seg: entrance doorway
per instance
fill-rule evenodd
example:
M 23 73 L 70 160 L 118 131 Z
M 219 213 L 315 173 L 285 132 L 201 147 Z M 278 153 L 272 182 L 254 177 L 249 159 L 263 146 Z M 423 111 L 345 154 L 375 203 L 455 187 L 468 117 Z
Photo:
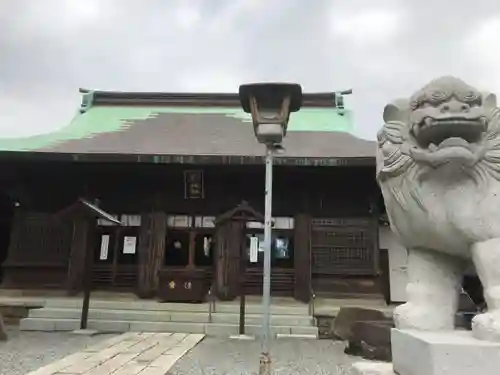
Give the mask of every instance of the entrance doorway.
M 167 228 L 165 240 L 163 263 L 159 275 L 159 285 L 158 296 L 161 301 L 168 302 L 203 302 L 210 288 L 213 273 L 214 251 L 214 217 L 210 217 L 183 215 L 170 215 L 167 220 Z
M 113 225 L 109 225 L 103 220 L 99 220 L 96 232 L 93 258 L 94 262 L 92 273 L 92 283 L 94 288 L 98 289 L 127 290 L 131 290 L 135 288 L 137 284 L 138 252 L 140 220 L 140 216 L 131 216 L 123 215 L 121 219 L 125 226 L 121 227 Z
M 167 232 L 165 244 L 164 262 L 163 267 L 175 267 L 204 268 L 206 272 L 212 272 L 214 257 L 214 217 L 209 216 L 205 217 L 199 216 L 177 215 L 173 215 L 168 218 Z
M 272 232 L 271 247 L 271 294 L 278 296 L 293 296 L 294 288 L 294 277 L 295 273 L 294 266 L 294 224 L 292 218 L 275 218 Z M 264 238 L 264 231 L 262 223 L 254 222 L 249 222 L 247 225 L 244 251 L 246 259 L 245 290 L 246 294 L 255 295 L 261 295 L 263 284 Z
M 12 201 L 7 197 L 2 195 L 0 197 L 0 284 L 3 280 L 3 269 L 1 266 L 5 261 L 7 259 L 10 241 L 10 237 L 12 224 L 14 213 L 14 205 Z

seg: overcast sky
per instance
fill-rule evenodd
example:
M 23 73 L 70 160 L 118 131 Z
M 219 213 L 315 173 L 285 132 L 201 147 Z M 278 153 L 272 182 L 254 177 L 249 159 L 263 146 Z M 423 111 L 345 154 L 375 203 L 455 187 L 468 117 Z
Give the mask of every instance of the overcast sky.
M 49 132 L 68 124 L 79 105 L 78 87 L 111 90 L 138 91 L 165 91 L 236 92 L 240 83 L 255 81 L 291 81 L 301 83 L 305 91 L 331 91 L 353 88 L 354 92 L 348 103 L 355 113 L 357 135 L 372 139 L 381 124 L 381 112 L 385 103 L 399 96 L 406 96 L 433 77 L 445 74 L 456 75 L 479 87 L 500 93 L 500 0 L 164 0 L 0 0 L 0 138 Z

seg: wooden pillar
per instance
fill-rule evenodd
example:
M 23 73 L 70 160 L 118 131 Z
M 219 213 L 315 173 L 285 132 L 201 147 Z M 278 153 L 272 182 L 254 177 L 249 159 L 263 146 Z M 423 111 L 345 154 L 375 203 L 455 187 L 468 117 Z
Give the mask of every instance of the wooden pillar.
M 139 257 L 137 295 L 142 298 L 152 298 L 156 293 L 159 286 L 159 271 L 163 264 L 164 259 L 165 243 L 167 231 L 167 215 L 163 212 L 154 212 L 142 215 L 140 232 L 139 236 L 138 257 Z
M 294 219 L 294 267 L 295 271 L 294 284 L 294 298 L 303 302 L 309 302 L 311 295 L 311 247 L 310 245 L 311 241 L 310 237 L 311 233 L 310 226 L 310 216 L 305 214 L 297 214 Z
M 195 268 L 195 246 L 196 232 L 192 229 L 189 233 L 189 240 L 188 259 L 188 263 L 187 268 L 191 269 Z
M 215 290 L 217 297 L 222 300 L 233 300 L 238 296 L 240 275 L 240 251 L 244 233 L 244 229 L 245 223 L 238 221 L 233 221 L 229 220 L 216 229 L 216 263 Z
M 95 223 L 95 219 L 91 219 L 84 217 L 79 218 L 75 218 L 73 222 L 73 232 L 68 269 L 67 288 L 68 294 L 75 294 L 82 290 L 83 286 L 84 272 L 85 258 L 87 249 L 90 245 L 89 242 L 90 238 L 89 233 Z M 93 251 L 91 251 L 91 252 L 93 256 Z

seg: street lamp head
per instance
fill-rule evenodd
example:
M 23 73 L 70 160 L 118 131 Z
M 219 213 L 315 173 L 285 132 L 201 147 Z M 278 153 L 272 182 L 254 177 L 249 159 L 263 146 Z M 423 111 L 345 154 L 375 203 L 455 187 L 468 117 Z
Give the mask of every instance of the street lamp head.
M 239 89 L 239 96 L 242 108 L 247 113 L 251 113 L 256 137 L 259 142 L 269 145 L 273 145 L 280 144 L 286 133 L 290 113 L 298 111 L 302 104 L 302 89 L 299 84 L 283 83 L 255 83 L 241 85 Z

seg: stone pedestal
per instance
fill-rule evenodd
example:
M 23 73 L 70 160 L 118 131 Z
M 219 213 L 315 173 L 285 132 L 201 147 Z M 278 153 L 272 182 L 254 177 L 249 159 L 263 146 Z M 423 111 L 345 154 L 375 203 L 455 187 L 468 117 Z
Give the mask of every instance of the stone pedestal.
M 470 331 L 431 332 L 411 331 L 393 329 L 391 339 L 392 343 L 393 363 L 395 372 L 401 375 L 499 375 L 500 363 L 500 343 L 487 342 L 475 339 Z
M 354 364 L 352 373 L 362 375 L 387 375 L 391 374 L 408 375 L 498 375 L 500 370 L 500 343 L 491 342 L 475 339 L 470 331 L 429 332 L 393 329 L 391 334 L 393 364 L 391 369 L 389 364 L 365 363 Z

